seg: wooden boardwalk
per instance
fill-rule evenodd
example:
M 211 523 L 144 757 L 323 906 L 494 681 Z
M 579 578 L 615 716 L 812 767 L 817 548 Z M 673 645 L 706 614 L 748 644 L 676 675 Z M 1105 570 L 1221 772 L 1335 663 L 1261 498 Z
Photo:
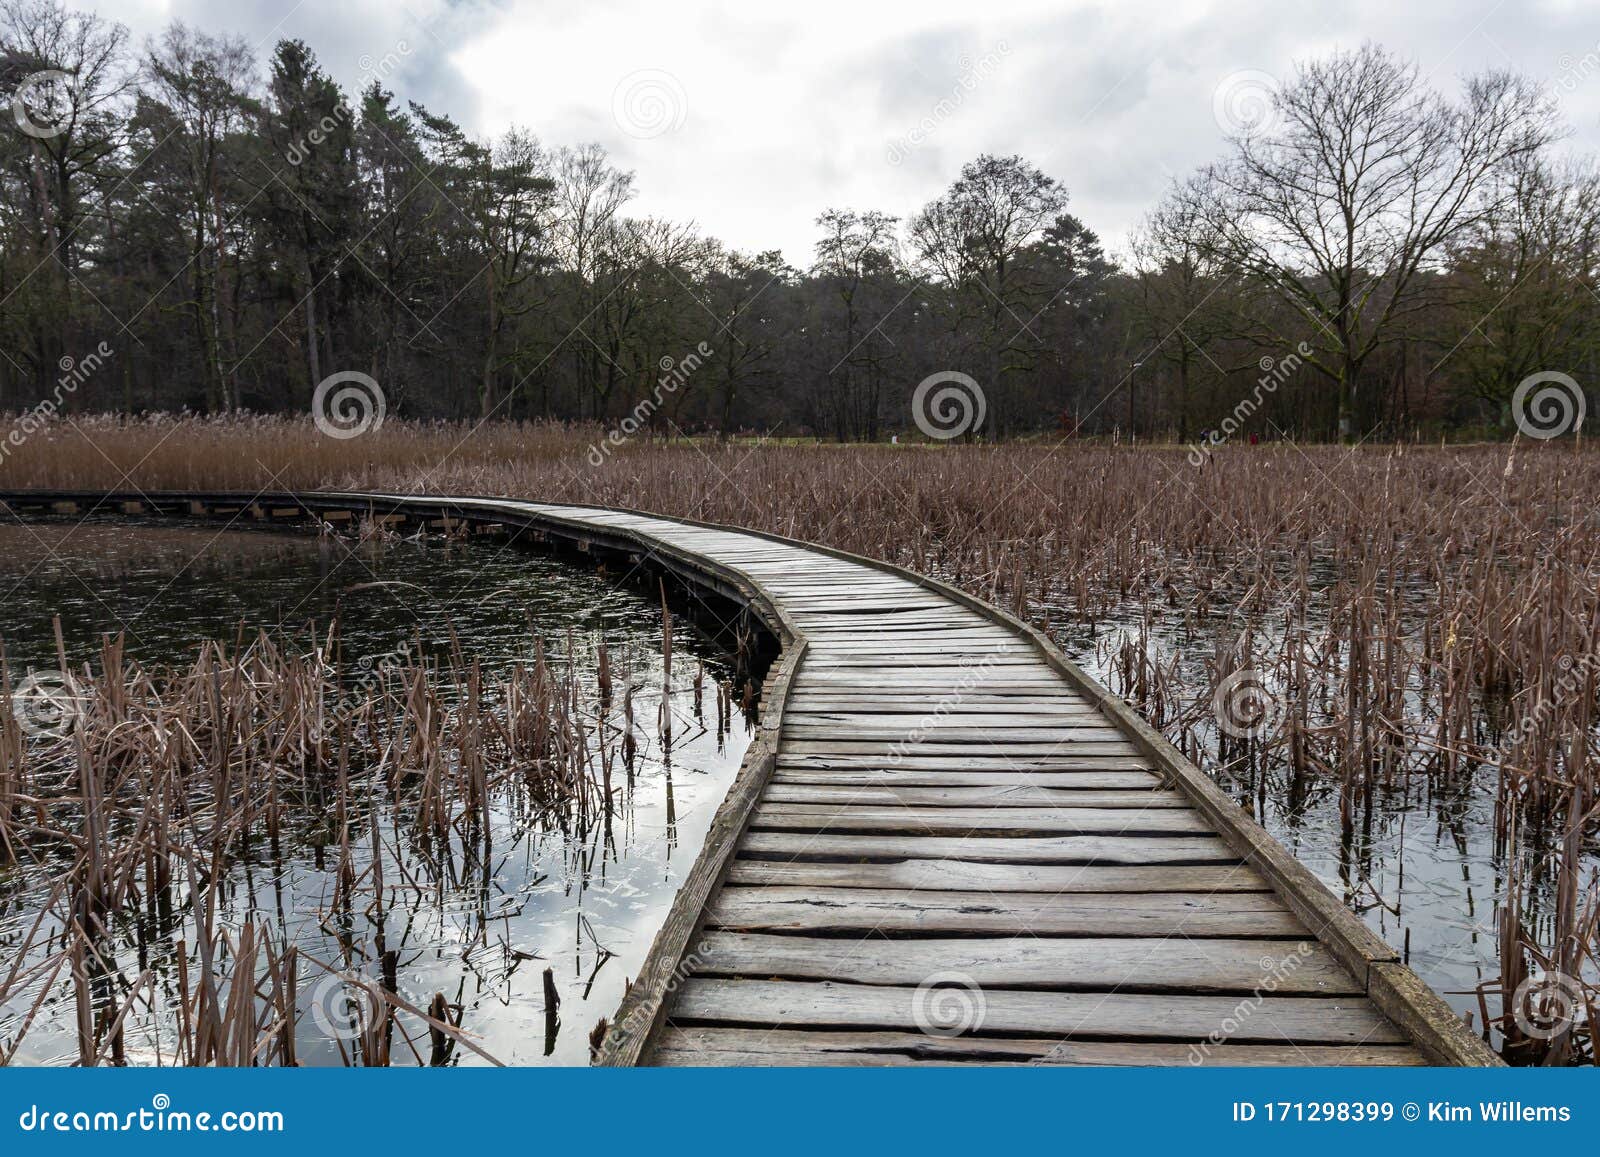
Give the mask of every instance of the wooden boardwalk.
M 1123 703 L 1098 687 L 1033 630 L 961 592 L 888 566 L 769 536 L 602 508 L 490 500 L 308 494 L 263 496 L 115 495 L 131 511 L 290 518 L 350 511 L 426 521 L 461 520 L 622 556 L 752 609 L 783 645 L 767 683 L 760 733 L 599 1055 L 607 1064 L 890 1064 L 963 1062 L 1101 1064 L 1498 1064 L 1496 1057 L 1320 883 Z M 104 495 L 8 495 L 0 500 L 20 512 L 47 504 L 105 502 Z

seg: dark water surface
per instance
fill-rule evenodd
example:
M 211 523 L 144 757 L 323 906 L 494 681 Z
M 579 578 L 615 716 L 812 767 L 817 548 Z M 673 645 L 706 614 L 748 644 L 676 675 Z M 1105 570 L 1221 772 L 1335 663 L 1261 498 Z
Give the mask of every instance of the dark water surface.
M 736 710 L 727 735 L 717 727 L 716 686 L 734 681 L 737 665 L 725 639 L 713 640 L 708 623 L 673 613 L 672 749 L 664 751 L 654 728 L 664 680 L 660 599 L 626 578 L 499 543 L 398 542 L 376 549 L 303 534 L 217 528 L 209 525 L 45 522 L 0 526 L 0 638 L 13 679 L 58 666 L 52 616 L 59 616 L 69 667 L 95 664 L 102 634 L 124 632 L 129 655 L 148 668 L 191 661 L 202 639 L 250 640 L 259 628 L 288 643 L 308 641 L 337 616 L 346 662 L 367 666 L 420 640 L 424 654 L 444 653 L 454 639 L 490 673 L 531 659 L 536 638 L 555 659 L 571 656 L 585 685 L 594 684 L 595 643 L 605 637 L 619 688 L 631 681 L 641 726 L 636 771 L 607 830 L 534 829 L 496 812 L 492 870 L 415 889 L 390 886 L 381 912 L 332 913 L 333 860 L 315 840 L 289 838 L 283 858 L 247 857 L 227 873 L 225 925 L 249 916 L 280 927 L 312 958 L 350 961 L 369 980 L 378 974 L 376 941 L 395 951 L 396 991 L 421 1007 L 438 991 L 465 1009 L 463 1027 L 494 1057 L 510 1063 L 588 1063 L 588 1032 L 617 1008 L 627 979 L 634 977 L 749 743 L 749 722 Z M 305 1063 L 340 1063 L 342 985 L 313 973 L 301 978 L 299 1050 Z M 0 872 L 0 959 L 9 967 L 60 863 L 47 862 Z M 78 1055 L 71 986 L 58 985 L 22 1038 L 18 1063 L 71 1063 Z M 141 1008 L 128 1018 L 129 1063 L 172 1063 L 170 1016 Z M 120 970 L 129 980 L 149 966 L 165 976 L 177 951 L 174 945 L 140 943 L 132 935 L 118 944 Z M 0 1006 L 0 1056 L 11 1047 L 38 985 Z M 552 967 L 561 999 L 558 1032 L 548 1039 L 542 974 Z M 395 820 L 381 800 L 367 817 L 386 834 Z M 417 1063 L 397 1041 L 393 1063 Z M 458 1050 L 461 1064 L 479 1060 Z
M 1501 972 L 1495 917 L 1508 885 L 1508 851 L 1495 840 L 1498 770 L 1489 764 L 1470 765 L 1449 778 L 1421 771 L 1401 772 L 1394 787 L 1375 787 L 1370 816 L 1363 816 L 1349 841 L 1342 835 L 1339 784 L 1332 777 L 1296 773 L 1280 758 L 1240 758 L 1237 747 L 1223 749 L 1209 705 L 1187 731 L 1187 754 L 1373 929 L 1426 981 L 1477 1028 L 1484 1022 L 1479 986 L 1490 986 L 1486 1006 L 1490 1019 L 1502 1012 L 1494 984 Z M 1071 621 L 1064 607 L 1051 633 L 1065 652 L 1108 688 L 1126 696 L 1134 694 L 1121 680 L 1116 656 L 1125 641 L 1144 648 L 1153 664 L 1167 671 L 1186 708 L 1192 705 L 1198 689 L 1211 686 L 1207 662 L 1240 632 L 1240 621 L 1219 615 L 1207 626 L 1147 606 L 1108 618 L 1091 629 Z M 1522 918 L 1541 944 L 1551 943 L 1556 881 L 1544 854 L 1560 845 L 1557 831 L 1525 831 L 1519 854 L 1528 891 Z M 1587 883 L 1600 868 L 1600 851 L 1592 837 L 1583 850 L 1581 881 Z M 1281 629 L 1282 615 L 1260 614 L 1247 620 L 1258 637 Z M 1409 753 L 1414 763 L 1426 763 L 1426 751 Z M 1500 1048 L 1500 1035 L 1494 1031 L 1490 1044 Z

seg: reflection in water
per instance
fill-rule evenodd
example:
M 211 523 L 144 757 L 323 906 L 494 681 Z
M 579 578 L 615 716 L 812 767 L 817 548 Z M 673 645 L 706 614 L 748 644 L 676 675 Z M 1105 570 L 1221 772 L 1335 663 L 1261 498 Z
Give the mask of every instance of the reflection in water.
M 13 684 L 26 672 L 56 670 L 58 615 L 67 665 L 86 688 L 138 682 L 170 692 L 156 723 L 118 728 L 116 758 L 104 757 L 109 847 L 170 847 L 95 869 L 98 890 L 60 886 L 76 851 L 35 831 L 11 868 L 0 866 L 0 955 L 19 969 L 0 994 L 0 1053 L 20 1063 L 76 1063 L 87 1032 L 101 1059 L 148 1065 L 194 1059 L 196 1044 L 232 1063 L 586 1063 L 592 1026 L 615 1010 L 750 740 L 748 716 L 734 709 L 753 675 L 702 624 L 674 614 L 669 673 L 660 604 L 619 581 L 513 547 L 433 541 L 352 550 L 345 542 L 211 527 L 33 524 L 0 528 L 0 646 Z M 213 740 L 204 688 L 246 671 L 270 724 L 228 749 L 250 752 L 248 764 L 218 771 L 203 756 Z M 87 833 L 92 809 L 48 740 L 30 739 L 27 788 L 49 803 L 56 826 Z M 151 751 L 179 734 L 188 746 L 161 747 L 163 767 L 187 751 L 206 775 L 203 791 L 146 807 Z M 329 721 L 307 723 L 289 701 L 331 669 Z M 102 679 L 103 635 L 124 631 L 127 678 Z M 582 783 L 555 790 L 556 768 L 585 767 Z M 293 1034 L 271 1032 L 273 1010 L 293 1007 Z M 396 709 L 364 716 L 375 695 Z
M 1510 892 L 1523 892 L 1521 918 L 1532 939 L 1547 946 L 1558 940 L 1555 916 L 1561 879 L 1551 866 L 1565 826 L 1564 816 L 1521 817 L 1515 855 L 1508 854 L 1499 769 L 1426 743 L 1392 754 L 1383 771 L 1369 778 L 1355 808 L 1341 806 L 1341 769 L 1295 762 L 1292 744 L 1282 742 L 1284 716 L 1300 716 L 1313 727 L 1334 728 L 1343 705 L 1314 672 L 1303 694 L 1268 684 L 1261 731 L 1276 731 L 1277 744 L 1244 741 L 1228 704 L 1200 691 L 1216 684 L 1221 661 L 1243 637 L 1256 655 L 1276 655 L 1294 647 L 1289 625 L 1300 631 L 1305 608 L 1228 608 L 1220 590 L 1213 597 L 1228 612 L 1196 617 L 1188 597 L 1127 599 L 1122 612 L 1087 626 L 1065 605 L 1052 608 L 1052 635 L 1072 659 L 1159 724 L 1164 732 L 1322 880 L 1459 1012 L 1479 1028 L 1502 1013 L 1496 983 L 1502 975 L 1502 946 L 1497 937 L 1497 911 Z M 1578 885 L 1587 887 L 1600 867 L 1600 849 L 1591 838 L 1577 843 Z M 1441 729 L 1418 694 L 1398 708 L 1422 736 Z M 1327 568 L 1314 569 L 1312 616 L 1323 614 L 1337 577 Z M 1480 699 L 1474 706 L 1477 733 L 1492 742 L 1495 704 Z M 1414 632 L 1425 611 L 1420 590 L 1401 629 Z M 1600 985 L 1600 975 L 1582 971 L 1587 983 Z

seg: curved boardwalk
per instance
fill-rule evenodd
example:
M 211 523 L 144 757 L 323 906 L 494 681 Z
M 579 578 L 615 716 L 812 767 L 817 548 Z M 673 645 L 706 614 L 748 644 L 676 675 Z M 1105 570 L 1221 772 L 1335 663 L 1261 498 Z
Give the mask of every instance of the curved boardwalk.
M 1084 676 L 1035 631 L 960 592 L 891 567 L 768 536 L 607 509 L 481 499 L 312 494 L 259 496 L 113 496 L 132 511 L 291 518 L 353 512 L 425 521 L 462 520 L 626 556 L 751 607 L 784 644 L 768 682 L 761 733 L 598 1056 L 610 1064 L 881 1064 L 975 1062 L 1127 1064 L 1495 1064 L 1497 1059 L 1338 900 L 1127 707 Z M 0 500 L 17 510 L 107 502 L 106 496 L 6 494 Z

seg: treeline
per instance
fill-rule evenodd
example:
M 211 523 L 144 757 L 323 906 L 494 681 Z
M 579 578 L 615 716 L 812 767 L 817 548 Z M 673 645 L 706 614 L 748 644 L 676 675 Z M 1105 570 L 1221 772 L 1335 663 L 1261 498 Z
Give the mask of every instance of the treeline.
M 814 261 L 797 267 L 778 252 L 740 253 L 687 224 L 634 213 L 635 180 L 594 144 L 552 145 L 519 128 L 488 142 L 384 87 L 405 47 L 375 61 L 362 92 L 344 93 L 302 41 L 285 40 L 262 62 L 240 41 L 176 25 L 138 46 L 121 26 L 48 0 L 4 0 L 0 5 L 0 91 L 10 95 L 0 165 L 0 412 L 56 398 L 63 410 L 304 411 L 329 375 L 360 372 L 380 383 L 390 412 L 419 417 L 595 418 L 690 431 L 761 431 L 871 440 L 911 428 L 910 398 L 919 381 L 946 370 L 971 375 L 985 395 L 984 435 L 1113 430 L 1190 439 L 1223 421 L 1301 437 L 1507 427 L 1511 394 L 1529 374 L 1555 371 L 1593 382 L 1600 323 L 1600 183 L 1590 165 L 1559 159 L 1558 109 L 1531 81 L 1505 73 L 1469 78 L 1459 99 L 1440 95 L 1408 64 L 1373 46 L 1307 63 L 1271 91 L 1239 93 L 1228 155 L 1175 186 L 1116 263 L 1090 228 L 1069 212 L 1066 186 L 1020 157 L 979 156 L 943 193 L 907 221 L 867 208 L 820 212 Z

